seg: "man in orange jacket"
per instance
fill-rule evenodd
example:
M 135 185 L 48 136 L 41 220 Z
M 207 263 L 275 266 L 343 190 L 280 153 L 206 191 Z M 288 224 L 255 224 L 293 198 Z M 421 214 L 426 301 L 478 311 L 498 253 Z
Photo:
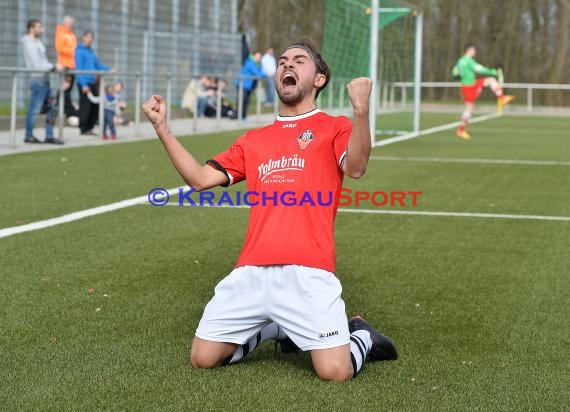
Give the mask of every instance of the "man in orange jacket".
M 77 38 L 73 30 L 74 18 L 68 15 L 63 17 L 62 24 L 57 25 L 55 33 L 55 48 L 57 52 L 57 62 L 67 70 L 71 70 L 75 69 L 75 49 L 77 46 Z M 64 95 L 64 111 L 67 118 L 71 116 L 78 116 L 77 111 L 71 100 L 71 93 L 74 82 L 74 76 L 71 74 L 66 74 L 65 78 Z

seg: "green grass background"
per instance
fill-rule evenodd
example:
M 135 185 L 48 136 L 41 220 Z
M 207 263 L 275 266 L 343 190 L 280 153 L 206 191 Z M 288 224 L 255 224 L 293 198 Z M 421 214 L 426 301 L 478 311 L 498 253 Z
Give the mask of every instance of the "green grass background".
M 0 239 L 0 297 L 0 409 L 11 410 L 561 410 L 567 408 L 570 356 L 569 222 L 338 213 L 336 228 L 338 270 L 349 315 L 362 314 L 394 339 L 401 355 L 397 362 L 369 364 L 355 380 L 345 383 L 322 382 L 314 375 L 308 354 L 282 355 L 267 343 L 241 364 L 214 370 L 193 370 L 187 362 L 193 332 L 216 283 L 231 270 L 242 245 L 248 210 L 163 207 L 141 205 L 51 228 Z M 155 187 L 173 188 L 182 183 L 157 140 L 137 143 L 68 149 L 0 158 L 0 188 L 4 206 L 0 212 L 0 229 L 142 195 Z M 344 182 L 352 190 L 422 190 L 418 206 L 395 209 L 570 216 L 569 166 L 495 165 L 372 160 L 364 179 Z M 373 154 L 381 156 L 559 160 L 570 161 L 566 119 L 504 117 L 471 126 L 473 141 L 455 140 L 452 130 L 376 149 Z M 223 149 L 236 137 L 236 133 L 181 138 L 202 162 Z M 425 124 L 446 120 L 445 114 L 426 116 Z

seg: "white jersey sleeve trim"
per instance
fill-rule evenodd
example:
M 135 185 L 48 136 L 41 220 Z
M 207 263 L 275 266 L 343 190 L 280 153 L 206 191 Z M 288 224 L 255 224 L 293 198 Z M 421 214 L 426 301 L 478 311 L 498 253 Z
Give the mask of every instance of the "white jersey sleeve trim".
M 342 167 L 342 165 L 347 155 L 347 150 L 345 150 L 341 156 L 340 159 L 339 163 L 339 167 L 343 168 Z

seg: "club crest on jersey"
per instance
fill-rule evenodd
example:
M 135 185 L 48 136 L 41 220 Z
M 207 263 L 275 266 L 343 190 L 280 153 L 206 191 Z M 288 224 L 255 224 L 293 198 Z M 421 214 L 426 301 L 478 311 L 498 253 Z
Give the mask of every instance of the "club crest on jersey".
M 311 130 L 310 129 L 305 131 L 297 138 L 297 140 L 301 150 L 304 150 L 314 139 L 315 138 Z

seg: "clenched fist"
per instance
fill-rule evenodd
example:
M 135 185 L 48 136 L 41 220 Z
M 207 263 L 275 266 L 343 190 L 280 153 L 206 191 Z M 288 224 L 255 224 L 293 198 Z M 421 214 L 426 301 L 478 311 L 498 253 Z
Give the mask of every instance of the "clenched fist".
M 348 83 L 347 87 L 348 91 L 348 95 L 352 105 L 355 113 L 360 114 L 367 114 L 369 110 L 369 103 L 372 87 L 372 80 L 368 78 L 362 77 L 354 79 Z
M 148 119 L 152 124 L 155 129 L 166 124 L 167 114 L 167 108 L 166 103 L 163 98 L 159 95 L 153 95 L 144 103 L 142 107 L 145 114 Z

